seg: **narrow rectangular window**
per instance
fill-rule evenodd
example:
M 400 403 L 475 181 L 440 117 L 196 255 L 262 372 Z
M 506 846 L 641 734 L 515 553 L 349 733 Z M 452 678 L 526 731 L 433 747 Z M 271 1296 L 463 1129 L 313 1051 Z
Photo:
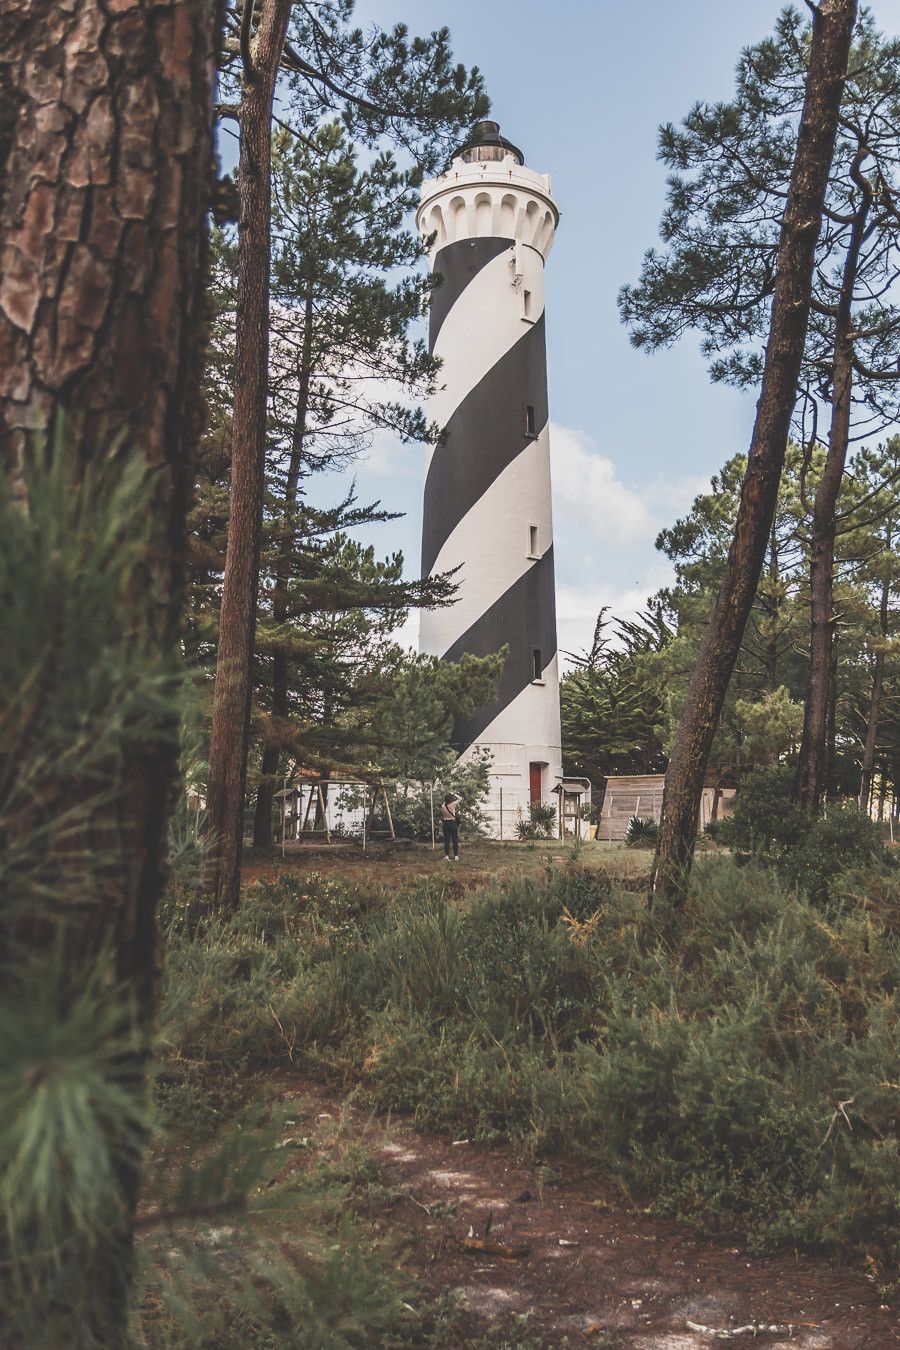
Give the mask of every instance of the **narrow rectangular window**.
M 540 648 L 534 647 L 532 650 L 532 660 L 533 672 L 532 677 L 533 681 L 542 681 L 543 674 L 542 653 Z
M 528 556 L 536 559 L 539 555 L 538 546 L 538 526 L 531 523 L 528 527 Z
M 526 435 L 532 437 L 536 435 L 536 418 L 534 405 L 526 405 L 525 427 Z
M 532 318 L 532 292 L 527 289 L 523 289 L 523 318 L 530 321 Z

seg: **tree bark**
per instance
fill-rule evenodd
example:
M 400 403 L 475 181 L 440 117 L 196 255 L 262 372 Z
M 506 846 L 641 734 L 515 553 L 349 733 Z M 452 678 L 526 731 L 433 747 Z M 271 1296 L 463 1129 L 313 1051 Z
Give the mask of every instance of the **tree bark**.
M 20 6 L 3 5 L 0 20 L 0 466 L 19 483 L 22 457 L 34 432 L 51 444 L 56 436 L 77 465 L 105 456 L 114 443 L 143 456 L 155 471 L 145 573 L 156 602 L 152 639 L 162 653 L 175 653 L 181 633 L 186 506 L 190 487 L 190 455 L 199 431 L 198 398 L 207 206 L 210 197 L 217 0 L 139 0 L 114 4 L 93 0 L 30 0 Z M 153 1018 L 156 968 L 156 907 L 164 879 L 165 829 L 177 773 L 176 729 L 168 719 L 138 750 L 123 748 L 117 766 L 121 786 L 104 837 L 115 841 L 115 865 L 104 869 L 95 909 L 80 914 L 69 971 L 74 992 L 87 975 L 83 965 L 110 943 L 114 962 L 109 984 L 130 990 L 137 1024 L 148 1030 Z M 85 1260 L 83 1277 L 104 1345 L 125 1342 L 133 1218 L 140 1175 L 138 1163 L 122 1161 L 118 1169 L 125 1214 L 120 1232 L 106 1236 Z M 131 1065 L 138 1089 L 144 1080 L 144 1060 Z
M 827 455 L 813 505 L 810 566 L 810 670 L 794 796 L 803 811 L 815 815 L 826 790 L 828 709 L 832 678 L 832 658 L 835 620 L 833 606 L 836 523 L 835 512 L 844 474 L 850 431 L 854 349 L 852 333 L 852 304 L 861 247 L 864 239 L 871 195 L 866 184 L 862 204 L 854 220 L 844 265 L 836 318 L 832 381 L 832 412 Z
M 239 897 L 252 688 L 252 660 L 255 633 L 265 470 L 271 233 L 271 121 L 273 97 L 292 0 L 263 0 L 257 32 L 251 44 L 249 69 L 245 68 L 240 113 L 238 271 L 235 346 L 235 378 L 229 519 L 209 757 L 208 826 L 212 845 L 211 904 L 226 911 L 237 908 Z
M 313 282 L 309 277 L 304 300 L 304 328 L 300 359 L 298 391 L 285 492 L 282 536 L 280 542 L 273 597 L 273 619 L 276 624 L 284 624 L 288 615 L 288 589 L 296 541 L 295 516 L 299 494 L 299 486 L 308 415 L 311 376 L 314 309 Z M 277 746 L 268 741 L 264 746 L 254 818 L 254 846 L 270 847 L 272 843 L 272 810 L 276 775 L 280 757 Z M 276 645 L 272 659 L 272 686 L 271 711 L 274 719 L 287 719 L 289 711 L 289 679 L 287 654 L 280 645 Z
M 881 642 L 876 656 L 867 722 L 867 729 L 862 762 L 859 801 L 860 810 L 866 813 L 870 810 L 871 794 L 877 742 L 877 733 L 881 707 L 886 659 L 886 646 L 888 631 L 890 588 L 889 578 L 886 574 L 882 582 L 879 615 Z M 887 544 L 888 552 L 891 547 L 891 537 L 888 533 Z
M 834 149 L 840 105 L 857 8 L 855 0 L 824 0 L 814 13 L 812 42 L 804 105 L 778 250 L 776 278 L 761 390 L 733 540 L 721 585 L 692 677 L 666 776 L 661 825 L 654 870 L 652 899 L 678 904 L 683 902 L 694 849 L 702 791 L 711 744 L 752 607 L 774 515 L 807 332 L 815 252 Z

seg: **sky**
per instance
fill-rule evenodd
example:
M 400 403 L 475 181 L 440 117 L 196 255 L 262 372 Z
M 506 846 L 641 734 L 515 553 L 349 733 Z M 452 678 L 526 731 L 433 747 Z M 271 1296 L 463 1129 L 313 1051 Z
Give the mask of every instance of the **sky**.
M 622 615 L 634 613 L 670 576 L 669 566 L 653 546 L 659 529 L 679 518 L 727 457 L 748 447 L 756 396 L 710 384 L 697 342 L 689 337 L 670 351 L 648 356 L 632 349 L 617 314 L 616 295 L 622 285 L 637 278 L 643 253 L 658 242 L 657 228 L 664 202 L 665 170 L 655 157 L 659 123 L 680 120 L 695 101 L 730 97 L 734 68 L 741 49 L 770 33 L 781 7 L 777 0 L 644 0 L 541 0 L 357 0 L 357 22 L 387 25 L 403 20 L 414 33 L 449 26 L 457 59 L 482 70 L 500 129 L 524 151 L 527 166 L 550 175 L 562 216 L 545 277 L 559 647 L 564 654 L 589 646 L 597 614 L 603 605 Z M 380 435 L 353 471 L 361 500 L 379 499 L 404 517 L 365 535 L 381 554 L 402 548 L 410 575 L 417 574 L 425 452 Z M 871 7 L 884 32 L 900 31 L 900 0 L 875 0 Z M 328 475 L 314 481 L 317 500 L 334 500 L 349 475 Z M 417 619 L 412 615 L 401 636 L 416 643 Z

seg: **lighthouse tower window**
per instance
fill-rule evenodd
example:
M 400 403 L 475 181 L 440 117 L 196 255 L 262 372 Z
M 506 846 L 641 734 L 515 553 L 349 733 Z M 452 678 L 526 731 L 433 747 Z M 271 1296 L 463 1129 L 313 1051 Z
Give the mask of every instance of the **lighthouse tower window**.
M 522 301 L 522 316 L 525 321 L 533 322 L 533 307 L 532 294 L 531 290 L 523 288 Z
M 532 647 L 532 683 L 543 683 L 543 670 L 542 653 L 541 649 L 537 647 Z
M 525 432 L 528 437 L 534 437 L 537 435 L 536 428 L 536 417 L 534 405 L 526 405 L 525 414 Z
M 539 548 L 539 533 L 537 524 L 528 524 L 528 545 L 527 556 L 531 559 L 537 559 L 540 557 Z

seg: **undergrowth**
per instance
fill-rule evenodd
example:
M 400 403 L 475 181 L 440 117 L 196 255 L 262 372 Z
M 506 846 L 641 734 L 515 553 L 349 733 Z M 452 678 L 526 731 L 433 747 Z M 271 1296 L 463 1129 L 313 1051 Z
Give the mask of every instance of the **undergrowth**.
M 786 1245 L 830 1252 L 866 1251 L 886 1263 L 897 1242 L 897 877 L 856 872 L 814 905 L 767 869 L 713 856 L 697 866 L 690 904 L 662 934 L 640 896 L 622 892 L 576 865 L 549 870 L 543 880 L 518 879 L 463 898 L 449 881 L 429 879 L 394 897 L 312 874 L 291 874 L 249 887 L 240 911 L 226 923 L 203 921 L 183 896 L 170 906 L 164 1058 L 160 1068 L 160 1097 L 170 1114 L 202 1096 L 221 1114 L 225 1084 L 238 1095 L 254 1078 L 285 1064 L 351 1081 L 378 1110 L 411 1111 L 421 1126 L 488 1140 L 508 1138 L 530 1156 L 575 1152 L 620 1181 L 629 1194 L 709 1231 L 740 1232 L 755 1251 Z

